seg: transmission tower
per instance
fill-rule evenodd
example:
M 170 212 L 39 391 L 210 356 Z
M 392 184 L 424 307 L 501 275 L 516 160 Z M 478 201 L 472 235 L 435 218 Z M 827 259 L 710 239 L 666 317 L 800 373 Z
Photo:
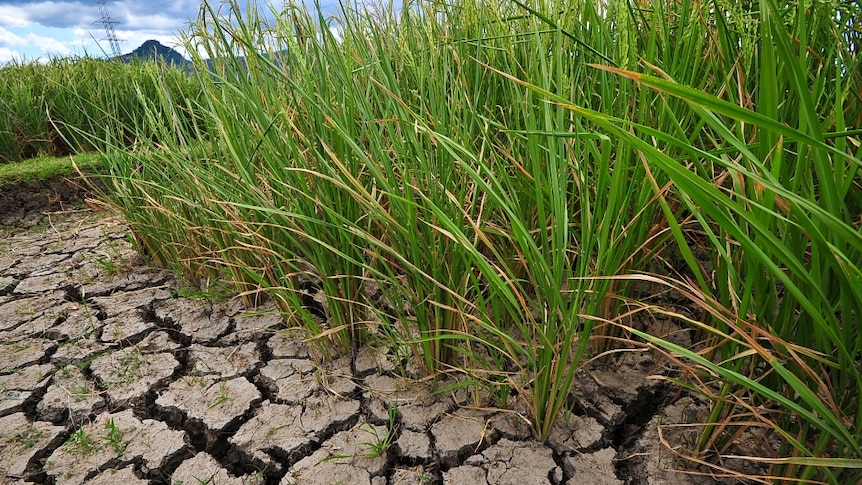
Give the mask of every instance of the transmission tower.
M 99 7 L 101 17 L 99 20 L 93 23 L 99 22 L 103 25 L 107 36 L 102 40 L 107 40 L 109 44 L 114 57 L 119 57 L 121 54 L 119 43 L 113 26 L 119 23 L 119 22 L 110 17 L 107 6 L 106 0 L 96 0 Z

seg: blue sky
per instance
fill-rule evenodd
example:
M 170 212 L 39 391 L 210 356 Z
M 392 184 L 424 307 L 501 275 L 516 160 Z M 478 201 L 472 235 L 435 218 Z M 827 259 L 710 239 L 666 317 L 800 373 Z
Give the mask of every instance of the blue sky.
M 0 0 L 0 65 L 14 59 L 23 60 L 45 59 L 57 56 L 80 56 L 86 53 L 94 57 L 104 57 L 103 52 L 111 52 L 109 44 L 104 39 L 106 35 L 103 25 L 97 21 L 102 17 L 96 0 Z M 107 0 L 107 7 L 111 18 L 118 22 L 114 27 L 122 52 L 129 52 L 147 40 L 154 39 L 185 54 L 179 46 L 179 32 L 187 28 L 189 20 L 196 18 L 202 0 Z M 270 11 L 262 0 L 258 2 L 264 12 Z M 211 0 L 212 5 L 219 5 L 219 0 Z M 282 1 L 271 0 L 280 6 Z M 239 2 L 244 6 L 245 0 Z

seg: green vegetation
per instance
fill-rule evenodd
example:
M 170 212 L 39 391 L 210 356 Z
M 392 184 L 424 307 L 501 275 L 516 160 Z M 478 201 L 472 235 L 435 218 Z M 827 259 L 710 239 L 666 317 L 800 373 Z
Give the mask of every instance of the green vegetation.
M 219 391 L 217 399 L 209 406 L 209 410 L 215 408 L 225 403 L 230 400 L 230 396 L 227 387 L 227 380 L 222 379 L 219 384 Z
M 862 482 L 862 336 L 858 323 L 862 310 L 862 90 L 860 6 L 854 2 L 612 1 L 455 2 L 410 2 L 401 9 L 350 6 L 335 20 L 294 6 L 268 20 L 229 1 L 230 14 L 206 4 L 185 42 L 197 69 L 181 80 L 159 67 L 135 67 L 134 83 L 103 67 L 111 85 L 138 86 L 128 98 L 67 96 L 89 116 L 71 132 L 103 149 L 105 196 L 129 221 L 138 244 L 155 262 L 182 272 L 190 282 L 221 281 L 249 300 L 266 291 L 293 325 L 303 329 L 320 358 L 339 355 L 374 338 L 388 338 L 393 348 L 409 348 L 419 368 L 430 374 L 455 373 L 505 406 L 510 394 L 525 400 L 537 437 L 544 439 L 571 396 L 575 372 L 585 357 L 623 346 L 647 344 L 668 354 L 683 369 L 676 383 L 710 399 L 713 408 L 690 458 L 700 463 L 720 463 L 744 434 L 761 443 L 747 458 L 768 465 L 771 478 L 837 484 Z M 665 314 L 700 339 L 688 349 L 649 333 L 637 315 Z M 682 314 L 669 299 L 649 292 L 664 291 L 698 309 L 698 314 Z M 307 288 L 320 289 L 326 301 L 311 309 Z
M 92 396 L 94 391 L 88 382 L 74 382 L 69 385 L 68 392 L 73 401 L 77 403 L 81 402 L 86 400 Z
M 376 427 L 372 423 L 365 421 L 359 427 L 370 434 L 373 439 L 370 441 L 361 443 L 368 449 L 364 456 L 368 458 L 374 458 L 385 455 L 391 446 L 396 436 L 396 428 L 397 406 L 393 404 L 387 404 L 388 421 L 385 435 L 381 436 Z
M 4 115 L 0 120 L 0 164 L 24 160 L 39 156 L 62 156 L 103 148 L 110 142 L 132 148 L 140 144 L 148 144 L 161 141 L 144 129 L 147 121 L 141 117 L 146 112 L 148 100 L 157 96 L 169 95 L 178 101 L 175 114 L 181 113 L 183 123 L 194 115 L 186 109 L 192 106 L 200 95 L 200 90 L 181 70 L 147 62 L 119 63 L 93 59 L 57 58 L 44 65 L 36 62 L 7 64 L 0 67 L 0 110 Z
M 134 428 L 127 430 L 121 430 L 115 423 L 113 417 L 105 423 L 105 428 L 108 433 L 104 438 L 117 454 L 122 454 L 128 445 L 128 442 L 123 443 L 122 438 L 124 433 L 128 431 L 133 431 Z
M 45 433 L 36 426 L 36 424 L 31 422 L 26 430 L 26 431 L 16 434 L 7 438 L 9 442 L 23 449 L 30 449 L 40 440 L 45 436 Z
M 88 456 L 92 455 L 100 451 L 102 448 L 86 431 L 84 427 L 80 427 L 79 429 L 71 434 L 64 445 L 69 452 L 73 454 Z
M 56 176 L 71 175 L 75 174 L 76 168 L 85 172 L 89 172 L 104 165 L 97 154 L 85 153 L 73 156 L 57 157 L 38 157 L 15 163 L 0 164 L 0 190 L 6 186 L 10 186 L 34 180 L 45 180 Z
M 105 384 L 109 386 L 122 383 L 129 384 L 140 378 L 140 369 L 144 362 L 144 357 L 139 348 L 135 347 L 131 349 L 122 349 L 122 356 L 117 363 L 116 367 L 112 372 L 113 379 Z

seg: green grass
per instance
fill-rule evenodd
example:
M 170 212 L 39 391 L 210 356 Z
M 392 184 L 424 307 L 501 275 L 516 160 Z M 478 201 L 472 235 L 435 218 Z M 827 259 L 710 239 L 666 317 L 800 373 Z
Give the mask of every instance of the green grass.
M 73 175 L 77 173 L 75 166 L 82 171 L 86 172 L 98 169 L 104 165 L 98 153 L 85 153 L 72 156 L 54 157 L 46 156 L 33 158 L 15 163 L 0 164 L 0 189 L 26 182 L 44 180 L 59 176 Z
M 83 426 L 78 429 L 78 430 L 72 433 L 64 444 L 66 450 L 73 454 L 87 456 L 93 455 L 101 450 L 102 448 L 86 431 Z
M 147 122 L 142 116 L 149 97 L 159 96 L 162 90 L 191 107 L 201 93 L 182 70 L 151 62 L 136 61 L 129 63 L 113 62 L 88 58 L 52 58 L 47 63 L 31 62 L 14 62 L 0 66 L 0 110 L 4 115 L 0 122 L 0 164 L 20 161 L 39 156 L 60 156 L 91 151 L 105 146 L 110 140 L 131 148 L 143 144 L 149 145 L 160 140 L 141 129 Z M 193 111 L 182 112 L 183 121 L 194 117 Z
M 544 440 L 574 391 L 575 373 L 585 358 L 619 346 L 647 343 L 669 354 L 685 372 L 674 382 L 711 399 L 713 409 L 690 458 L 719 464 L 742 433 L 771 433 L 748 459 L 769 464 L 771 476 L 839 484 L 862 481 L 862 386 L 860 316 L 862 305 L 862 178 L 859 159 L 862 110 L 859 53 L 858 6 L 761 2 L 512 2 L 411 2 L 401 10 L 383 4 L 374 10 L 349 5 L 336 20 L 293 6 L 268 20 L 229 1 L 230 17 L 206 4 L 185 39 L 198 67 L 191 78 L 202 95 L 197 102 L 178 100 L 169 87 L 136 96 L 145 124 L 116 127 L 161 140 L 158 148 L 111 143 L 104 146 L 106 197 L 128 219 L 138 243 L 155 262 L 182 272 L 189 281 L 222 281 L 250 302 L 262 291 L 274 298 L 289 323 L 303 329 L 319 359 L 343 354 L 373 338 L 389 339 L 394 348 L 409 348 L 418 368 L 431 375 L 455 373 L 480 396 L 486 389 L 504 407 L 511 388 L 523 399 L 537 437 Z M 702 338 L 691 348 L 682 348 L 648 333 L 632 316 L 646 312 L 667 315 Z M 642 294 L 651 285 L 664 285 L 700 311 L 697 316 L 679 314 L 664 300 Z M 323 293 L 321 308 L 308 308 L 308 288 Z M 213 71 L 205 71 L 202 55 L 213 60 Z M 158 86 L 158 72 L 146 84 Z

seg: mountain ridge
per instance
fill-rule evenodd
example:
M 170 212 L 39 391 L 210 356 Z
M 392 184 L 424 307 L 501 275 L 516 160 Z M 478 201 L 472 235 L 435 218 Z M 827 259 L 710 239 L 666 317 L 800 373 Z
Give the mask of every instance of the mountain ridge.
M 175 50 L 160 43 L 159 41 L 150 39 L 146 41 L 138 47 L 129 53 L 121 55 L 118 59 L 124 62 L 129 62 L 134 59 L 149 60 L 159 60 L 176 67 L 189 67 L 192 63 Z

